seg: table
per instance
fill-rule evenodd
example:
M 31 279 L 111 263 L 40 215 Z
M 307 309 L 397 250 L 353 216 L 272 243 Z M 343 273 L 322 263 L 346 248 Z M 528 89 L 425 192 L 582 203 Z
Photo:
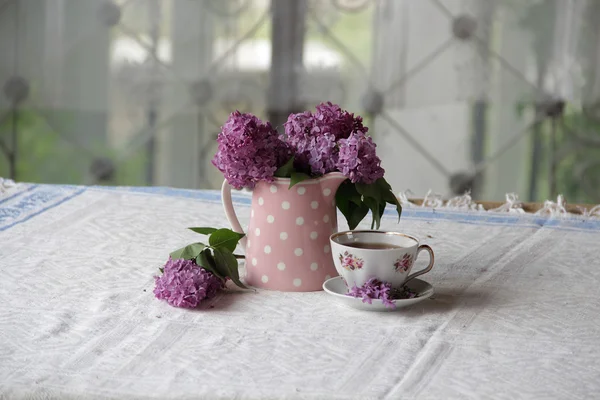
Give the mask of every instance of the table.
M 123 399 L 221 398 L 336 399 L 592 398 L 600 395 L 600 260 L 600 219 L 569 217 L 554 219 L 531 215 L 420 208 L 406 208 L 398 226 L 391 210 L 383 219 L 383 229 L 398 229 L 421 238 L 435 249 L 437 265 L 426 278 L 437 290 L 433 298 L 394 313 L 368 313 L 339 307 L 324 292 L 302 293 L 225 291 L 198 310 L 177 309 L 153 298 L 153 276 L 171 251 L 198 238 L 187 226 L 226 226 L 218 192 L 154 188 L 85 187 L 20 184 L 0 196 L 0 398 Z M 234 198 L 239 215 L 249 217 L 249 196 L 238 193 Z

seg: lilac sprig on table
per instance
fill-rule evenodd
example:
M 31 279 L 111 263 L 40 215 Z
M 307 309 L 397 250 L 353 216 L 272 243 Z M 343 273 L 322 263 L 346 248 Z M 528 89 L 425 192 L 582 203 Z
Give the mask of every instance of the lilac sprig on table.
M 170 258 L 164 266 L 162 275 L 155 277 L 155 285 L 154 293 L 157 299 L 166 300 L 171 306 L 186 308 L 195 308 L 204 300 L 213 298 L 216 294 L 218 290 L 224 287 L 224 282 L 212 273 L 203 268 L 199 267 L 194 261 L 181 259 L 174 260 Z
M 341 109 L 338 105 L 329 102 L 317 105 L 314 114 L 308 111 L 290 115 L 284 126 L 286 135 L 279 135 L 269 122 L 263 122 L 254 115 L 234 112 L 223 126 L 218 136 L 219 148 L 212 162 L 224 175 L 230 185 L 238 189 L 252 188 L 260 181 L 272 182 L 275 177 L 290 178 L 290 188 L 303 180 L 319 177 L 330 172 L 340 172 L 349 179 L 340 186 L 336 194 L 336 205 L 346 218 L 350 229 L 354 229 L 371 210 L 372 216 L 371 228 L 378 228 L 387 203 L 394 205 L 400 218 L 402 207 L 384 176 L 385 171 L 381 166 L 381 160 L 376 153 L 376 145 L 368 133 L 368 128 L 364 126 L 362 117 Z
M 391 284 L 386 282 L 383 282 L 375 278 L 372 278 L 363 285 L 358 288 L 355 284 L 346 295 L 357 298 L 361 298 L 363 303 L 372 304 L 372 299 L 377 299 L 381 300 L 385 307 L 391 308 L 395 308 L 395 305 L 392 300 L 413 298 L 417 297 L 417 293 L 406 286 L 399 290 L 392 289 Z
M 199 234 L 208 235 L 208 245 L 200 242 L 193 243 L 170 253 L 170 257 L 164 267 L 160 269 L 161 275 L 155 277 L 155 286 L 154 293 L 156 298 L 167 301 L 171 306 L 186 308 L 195 308 L 203 301 L 213 298 L 219 289 L 224 288 L 227 281 L 231 279 L 238 287 L 246 288 L 239 278 L 237 258 L 243 256 L 237 256 L 233 253 L 239 241 L 245 235 L 226 229 L 219 229 L 207 227 L 188 228 Z

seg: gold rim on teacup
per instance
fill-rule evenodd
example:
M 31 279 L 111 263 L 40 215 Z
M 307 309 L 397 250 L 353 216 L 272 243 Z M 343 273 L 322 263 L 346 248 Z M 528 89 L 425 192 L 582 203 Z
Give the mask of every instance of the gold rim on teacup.
M 352 235 L 361 234 L 381 234 L 387 236 L 398 236 L 407 238 L 413 240 L 414 244 L 410 246 L 399 246 L 402 248 L 408 248 L 414 246 L 418 246 L 420 242 L 416 237 L 406 234 L 398 232 L 388 231 L 364 230 L 346 230 L 348 231 L 337 232 L 330 235 L 330 240 L 340 245 L 345 246 L 349 245 L 346 243 L 342 243 L 335 239 L 343 236 L 348 237 Z M 361 250 L 374 251 L 385 251 L 396 250 L 394 249 L 375 249 L 361 248 Z

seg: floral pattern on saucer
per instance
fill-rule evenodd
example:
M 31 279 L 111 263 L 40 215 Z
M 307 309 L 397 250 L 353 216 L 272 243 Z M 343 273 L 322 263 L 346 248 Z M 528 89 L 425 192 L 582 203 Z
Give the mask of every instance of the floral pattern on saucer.
M 362 269 L 364 262 L 364 260 L 360 258 L 355 256 L 347 251 L 345 251 L 343 255 L 339 253 L 339 258 L 341 265 L 344 269 L 351 270 Z
M 408 254 L 405 254 L 402 258 L 397 259 L 395 263 L 394 262 L 395 271 L 400 272 L 407 272 L 410 267 L 412 263 L 412 255 Z

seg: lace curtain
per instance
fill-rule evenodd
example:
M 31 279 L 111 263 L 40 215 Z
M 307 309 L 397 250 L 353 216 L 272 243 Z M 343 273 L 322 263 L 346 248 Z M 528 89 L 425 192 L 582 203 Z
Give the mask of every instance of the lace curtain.
M 210 164 L 219 127 L 233 109 L 254 113 L 280 126 L 290 112 L 305 110 L 327 99 L 366 117 L 393 188 L 423 196 L 429 188 L 447 197 L 470 190 L 475 199 L 502 200 L 505 192 L 517 192 L 524 201 L 551 198 L 562 192 L 570 202 L 600 202 L 600 139 L 598 99 L 600 91 L 600 20 L 600 4 L 593 0 L 421 0 L 0 0 L 0 176 L 21 181 L 85 184 L 136 185 L 163 185 L 193 188 L 217 188 L 222 177 Z

